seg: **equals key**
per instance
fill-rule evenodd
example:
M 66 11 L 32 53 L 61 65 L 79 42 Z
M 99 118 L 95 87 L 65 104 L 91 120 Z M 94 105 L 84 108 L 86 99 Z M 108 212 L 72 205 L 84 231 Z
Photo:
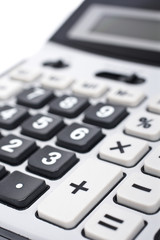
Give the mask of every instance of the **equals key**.
M 141 216 L 137 215 L 139 214 L 132 213 L 119 207 L 119 206 L 114 207 L 116 206 L 105 204 L 104 204 L 100 206 L 100 207 L 95 213 L 86 223 L 84 229 L 84 235 L 90 239 L 97 240 L 125 240 L 132 239 L 141 231 L 144 226 L 144 222 Z

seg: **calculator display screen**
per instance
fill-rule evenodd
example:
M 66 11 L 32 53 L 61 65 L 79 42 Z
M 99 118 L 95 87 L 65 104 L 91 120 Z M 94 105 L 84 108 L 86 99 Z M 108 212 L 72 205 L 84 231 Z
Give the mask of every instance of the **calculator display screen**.
M 160 21 L 152 19 L 148 20 L 149 19 L 137 19 L 130 17 L 108 16 L 106 15 L 101 18 L 95 25 L 91 30 L 91 32 L 93 32 L 103 34 L 110 34 L 116 36 L 123 36 L 131 38 L 141 39 L 160 42 Z
M 132 48 L 148 50 L 160 51 L 160 13 L 158 10 L 157 12 L 150 10 L 137 9 L 124 7 L 116 7 L 96 4 L 92 4 L 82 15 L 69 31 L 68 34 L 68 38 L 74 40 L 78 40 L 91 42 L 103 44 L 109 44 L 128 47 Z

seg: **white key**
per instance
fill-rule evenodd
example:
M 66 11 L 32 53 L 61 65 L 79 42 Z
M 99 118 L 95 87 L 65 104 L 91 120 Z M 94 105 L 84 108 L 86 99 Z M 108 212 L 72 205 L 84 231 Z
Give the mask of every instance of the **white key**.
M 93 81 L 87 81 L 83 82 L 78 82 L 73 85 L 72 89 L 73 93 L 78 94 L 89 97 L 95 98 L 99 97 L 106 92 L 107 88 L 107 85 L 101 82 Z
M 149 146 L 145 141 L 126 136 L 121 134 L 117 135 L 116 134 L 111 137 L 107 139 L 101 147 L 99 151 L 99 154 L 102 159 L 106 160 L 123 165 L 123 166 L 127 166 L 129 167 L 134 165 L 146 154 L 149 149 Z
M 157 116 L 153 114 L 145 112 L 141 112 L 139 113 L 134 115 L 134 116 L 132 115 L 126 124 L 125 128 L 125 132 L 128 134 L 139 137 L 149 140 L 154 141 L 159 139 L 160 137 L 160 116 Z
M 149 111 L 153 112 L 154 113 L 160 114 L 160 96 L 155 96 L 157 97 L 152 98 L 149 102 L 147 107 Z
M 130 212 L 126 210 L 122 210 L 116 206 L 117 207 L 111 206 L 113 205 L 103 204 L 93 216 L 89 219 L 84 228 L 85 236 L 91 239 L 96 240 L 128 240 L 132 239 L 141 231 L 144 226 L 144 222 L 142 218 L 142 217 L 137 214 Z
M 22 89 L 22 85 L 20 83 L 11 81 L 6 81 L 8 80 L 2 79 L 4 80 L 0 82 L 0 99 L 4 100 L 9 98 L 13 96 L 18 93 L 20 93 L 18 92 Z
M 148 155 L 144 162 L 144 171 L 150 174 L 160 177 L 160 147 L 158 147 L 155 151 L 151 152 L 152 153 Z
M 134 90 L 119 88 L 119 89 L 111 91 L 108 95 L 107 98 L 108 101 L 114 104 L 123 105 L 131 107 L 137 106 L 145 97 L 144 93 L 136 90 Z
M 66 88 L 70 86 L 73 82 L 74 80 L 73 78 L 61 75 L 56 75 L 58 74 L 49 73 L 51 74 L 48 74 L 42 78 L 41 83 L 43 87 L 48 88 L 57 89 L 61 90 Z
M 39 217 L 48 221 L 56 224 L 61 226 L 65 228 L 71 228 L 77 225 L 80 220 L 85 216 L 112 187 L 122 178 L 123 174 L 121 168 L 109 164 L 102 161 L 93 161 L 88 161 L 81 166 L 70 176 L 50 195 L 38 206 L 38 213 Z
M 129 207 L 142 211 L 146 213 L 154 213 L 159 209 L 160 205 L 160 190 L 159 192 L 160 186 L 160 180 L 154 177 L 149 176 L 141 173 L 137 173 L 135 174 L 134 174 L 130 177 L 126 179 L 118 189 L 117 192 L 117 201 L 122 204 Z
M 11 72 L 10 75 L 11 79 L 18 80 L 24 82 L 29 82 L 33 81 L 39 77 L 40 77 L 41 73 L 40 71 L 34 68 L 33 69 L 31 68 L 20 67 L 16 69 Z

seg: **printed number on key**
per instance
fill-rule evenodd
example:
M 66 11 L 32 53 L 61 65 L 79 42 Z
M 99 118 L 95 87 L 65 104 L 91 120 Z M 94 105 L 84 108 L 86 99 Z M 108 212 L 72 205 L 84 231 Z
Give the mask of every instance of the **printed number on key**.
M 77 128 L 79 129 L 75 129 L 70 135 L 70 137 L 74 140 L 80 140 L 84 138 L 89 132 L 89 129 L 87 128 Z
M 53 119 L 48 117 L 42 116 L 44 117 L 39 118 L 37 121 L 32 124 L 33 128 L 37 129 L 41 129 L 46 128 L 49 124 L 49 123 L 53 122 Z
M 8 145 L 1 146 L 3 147 L 0 148 L 4 151 L 11 153 L 13 153 L 15 148 L 19 148 L 23 143 L 22 140 L 18 139 L 14 139 L 10 140 L 10 141 Z

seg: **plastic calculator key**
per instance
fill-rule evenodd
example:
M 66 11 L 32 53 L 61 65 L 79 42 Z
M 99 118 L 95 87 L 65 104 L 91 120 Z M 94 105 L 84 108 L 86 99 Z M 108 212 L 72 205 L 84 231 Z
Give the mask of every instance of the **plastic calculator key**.
M 61 177 L 72 167 L 78 162 L 78 159 L 77 159 L 75 154 L 67 151 L 61 150 L 57 148 L 49 146 L 46 146 L 42 149 L 40 149 L 29 158 L 28 163 L 28 170 L 36 174 L 38 174 L 51 179 L 56 179 Z
M 98 98 L 99 97 L 106 92 L 107 88 L 108 88 L 106 84 L 103 83 L 105 82 L 90 81 L 86 81 L 84 82 L 77 82 L 73 85 L 72 89 L 73 93 L 82 95 L 83 96 L 95 98 Z
M 29 240 L 29 239 L 22 236 L 13 232 L 6 230 L 8 229 L 0 228 L 0 240 Z
M 1 100 L 5 100 L 11 97 L 12 97 L 21 91 L 22 87 L 21 83 L 16 82 L 12 81 L 7 81 L 7 79 L 1 79 L 0 84 L 0 98 Z
M 53 113 L 66 117 L 71 118 L 73 118 L 77 116 L 84 110 L 89 106 L 89 103 L 87 99 L 82 97 L 64 95 L 64 96 L 58 98 L 52 101 L 50 105 L 50 112 Z
M 71 85 L 73 83 L 74 79 L 71 77 L 66 76 L 62 75 L 55 74 L 50 72 L 50 73 L 47 74 L 42 77 L 41 82 L 41 83 L 44 88 L 57 89 L 61 90 L 65 89 Z
M 160 177 L 160 147 L 157 148 L 150 153 L 145 159 L 144 164 L 144 170 L 145 172 L 155 176 Z
M 125 107 L 121 106 L 116 106 L 108 104 L 98 103 L 97 105 L 89 107 L 86 111 L 84 119 L 84 122 L 99 126 L 105 128 L 109 128 L 107 129 L 113 128 L 125 118 L 128 114 Z
M 124 181 L 118 189 L 117 192 L 117 199 L 118 203 L 122 204 L 129 207 L 139 210 L 146 213 L 150 213 L 151 214 L 156 212 L 160 207 L 160 193 L 158 189 L 160 189 L 160 180 L 157 178 L 152 177 L 141 173 L 137 173 L 133 174 Z
M 98 127 L 94 127 L 90 125 L 84 125 L 84 124 L 73 123 L 62 130 L 57 136 L 57 145 L 61 146 L 65 148 L 73 150 L 79 152 L 86 152 L 90 150 L 96 143 L 102 139 L 103 135 L 101 131 Z
M 29 116 L 29 114 L 27 110 L 25 108 L 17 106 L 10 106 L 6 105 L 2 107 L 0 107 L 0 127 L 8 130 L 13 129 L 19 126 L 22 122 L 24 120 Z
M 41 76 L 41 72 L 37 69 L 34 68 L 30 69 L 32 68 L 28 68 L 21 66 L 23 67 L 20 67 L 12 71 L 10 74 L 11 79 L 19 80 L 23 82 L 30 82 L 35 80 L 39 77 Z
M 160 114 L 160 96 L 157 96 L 149 100 L 147 107 L 149 111 L 155 113 Z
M 0 161 L 7 163 L 11 165 L 17 165 L 21 163 L 25 160 L 26 160 L 29 155 L 37 149 L 37 146 L 35 142 L 31 140 L 29 140 L 13 135 L 9 135 L 0 139 Z
M 19 209 L 29 207 L 30 204 L 37 198 L 46 190 L 46 186 L 45 181 L 35 178 L 25 174 L 18 171 L 15 171 L 0 181 L 0 201 Z
M 38 213 L 39 217 L 50 222 L 61 226 L 65 228 L 70 228 L 75 227 L 82 218 L 93 208 L 116 183 L 122 178 L 123 174 L 121 168 L 114 166 L 108 164 L 100 161 L 93 161 L 93 159 L 90 161 L 88 161 L 84 164 L 80 166 L 60 185 L 45 199 L 40 204 L 38 207 Z
M 98 240 L 127 240 L 132 239 L 142 230 L 144 226 L 144 222 L 143 218 L 139 215 L 128 211 L 129 210 L 121 209 L 119 208 L 111 205 L 105 204 L 103 204 L 96 212 L 86 223 L 84 228 L 85 236 L 89 238 L 89 239 Z
M 8 172 L 4 166 L 0 165 L 0 179 L 1 179 L 5 176 L 6 176 Z
M 102 160 L 110 161 L 115 163 L 120 164 L 127 167 L 130 167 L 136 164 L 149 150 L 149 145 L 145 141 L 137 139 L 120 134 L 116 134 L 105 140 L 105 141 L 101 147 L 100 146 L 99 154 L 100 158 L 104 159 Z
M 31 117 L 25 121 L 22 125 L 22 134 L 27 135 L 31 137 L 36 138 L 42 140 L 48 140 L 54 136 L 64 125 L 64 124 L 61 118 L 57 116 L 50 114 L 48 115 L 38 114 L 36 115 Z
M 40 88 L 31 88 L 26 90 L 25 90 L 18 95 L 17 98 L 17 103 L 21 105 L 27 106 L 28 107 L 37 109 L 42 107 L 46 104 L 53 98 L 53 94 L 52 91 Z
M 160 228 L 156 233 L 154 237 L 154 240 L 160 240 Z
M 145 97 L 144 93 L 136 90 L 130 89 L 121 88 L 114 90 L 109 93 L 108 92 L 107 99 L 110 103 L 121 105 L 132 107 L 134 107 L 141 103 L 144 99 Z
M 150 113 L 143 111 L 142 111 L 138 113 L 130 116 L 130 118 L 126 124 L 125 127 L 125 131 L 126 133 L 131 135 L 149 140 L 154 141 L 158 140 L 160 137 L 160 116 Z
M 60 69 L 64 68 L 69 67 L 69 64 L 67 63 L 63 60 L 59 59 L 60 60 L 51 61 L 47 61 L 43 63 L 43 66 L 49 67 L 53 68 Z

